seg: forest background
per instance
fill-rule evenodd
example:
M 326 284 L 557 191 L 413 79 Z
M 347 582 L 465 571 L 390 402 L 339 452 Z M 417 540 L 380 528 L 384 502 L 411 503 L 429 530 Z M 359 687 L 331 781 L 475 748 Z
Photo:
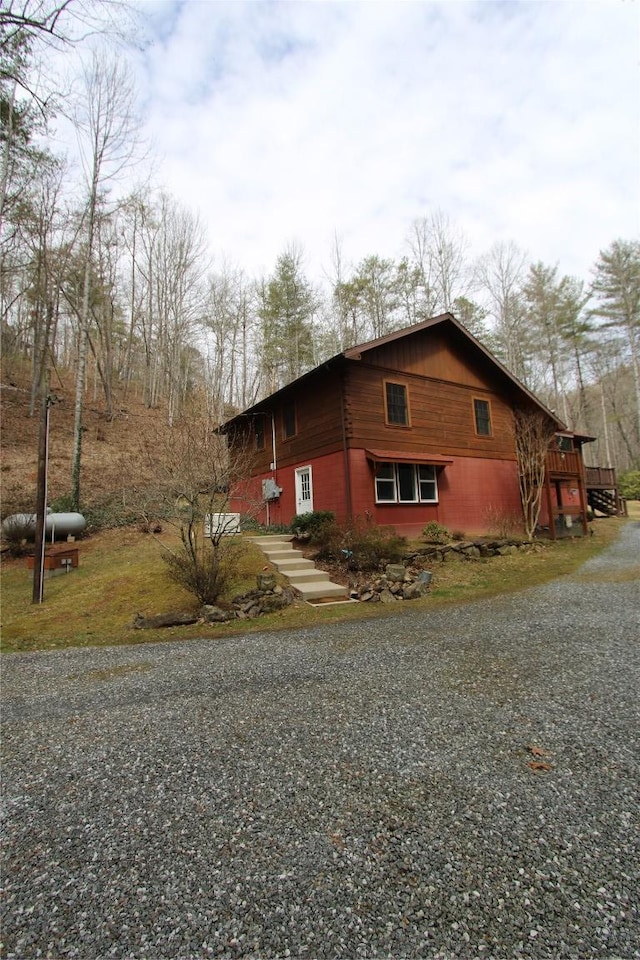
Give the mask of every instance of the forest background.
M 120 52 L 136 32 L 134 11 L 127 4 L 4 0 L 0 9 L 0 315 L 3 403 L 10 388 L 24 391 L 30 417 L 37 420 L 43 395 L 62 392 L 73 415 L 66 467 L 67 506 L 82 507 L 81 477 L 88 410 L 97 410 L 117 443 L 117 428 L 128 420 L 128 405 L 161 412 L 168 431 L 195 405 L 213 426 L 343 350 L 446 311 L 450 311 L 571 429 L 598 438 L 585 447 L 587 462 L 628 472 L 640 468 L 640 243 L 637 238 L 607 237 L 588 277 L 562 276 L 557 265 L 531 261 L 516 239 L 497 242 L 482 255 L 470 258 L 468 239 L 443 209 L 413 219 L 400 258 L 385 258 L 374 252 L 355 263 L 348 262 L 336 234 L 324 280 L 310 279 L 305 270 L 304 239 L 283 249 L 268 276 L 251 276 L 239 265 L 213 260 L 199 215 L 137 174 L 150 169 L 149 149 L 140 140 L 134 85 Z M 66 88 L 46 69 L 51 54 L 80 49 L 81 74 Z M 49 131 L 54 116 L 63 114 L 76 139 L 82 165 L 71 167 Z M 3 513 L 19 507 L 19 490 L 29 491 L 22 478 L 3 499 Z

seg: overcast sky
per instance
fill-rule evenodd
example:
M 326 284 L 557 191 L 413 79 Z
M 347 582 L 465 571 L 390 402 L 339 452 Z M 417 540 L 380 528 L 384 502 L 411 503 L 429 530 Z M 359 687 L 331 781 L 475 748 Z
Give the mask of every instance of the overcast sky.
M 330 269 L 332 237 L 339 235 L 346 261 L 356 262 L 369 254 L 399 258 L 412 221 L 441 209 L 468 237 L 472 255 L 483 253 L 495 242 L 514 240 L 535 259 L 586 279 L 598 252 L 616 239 L 640 235 L 640 4 L 634 0 L 463 2 L 224 2 L 148 0 L 140 4 L 150 40 L 137 62 L 145 128 L 158 154 L 157 182 L 203 218 L 214 250 L 253 274 L 271 273 L 277 257 L 292 241 L 304 246 L 307 275 L 317 278 Z

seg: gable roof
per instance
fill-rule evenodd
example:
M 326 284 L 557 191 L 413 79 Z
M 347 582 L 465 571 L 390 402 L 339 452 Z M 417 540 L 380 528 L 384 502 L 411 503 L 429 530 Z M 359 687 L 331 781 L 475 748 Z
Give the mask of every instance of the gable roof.
M 399 340 L 414 336 L 424 331 L 443 326 L 448 326 L 457 332 L 458 336 L 467 340 L 478 353 L 482 357 L 489 362 L 506 382 L 509 388 L 526 398 L 528 402 L 538 407 L 555 423 L 561 432 L 569 432 L 563 421 L 538 398 L 450 313 L 446 312 L 437 316 L 398 330 L 379 338 L 355 346 L 335 355 L 301 376 L 230 419 L 220 426 L 219 430 L 224 433 L 233 424 L 243 418 L 259 412 L 274 403 L 322 370 L 329 368 L 345 361 L 360 361 L 368 352 Z

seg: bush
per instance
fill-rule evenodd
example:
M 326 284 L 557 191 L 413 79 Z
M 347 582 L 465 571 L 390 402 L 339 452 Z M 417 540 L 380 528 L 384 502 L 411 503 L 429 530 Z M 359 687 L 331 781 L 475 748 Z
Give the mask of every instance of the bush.
M 14 515 L 10 520 L 6 520 L 2 530 L 2 537 L 7 546 L 7 551 L 11 557 L 16 558 L 24 556 L 31 551 L 28 541 L 33 541 L 34 533 L 33 522 L 24 518 L 29 515 L 24 515 Z
M 622 497 L 632 500 L 640 500 L 640 470 L 629 470 L 619 476 L 619 492 Z
M 486 527 L 489 532 L 501 539 L 507 539 L 514 536 L 514 534 L 522 532 L 522 516 L 506 511 L 502 507 L 489 504 L 485 510 L 484 517 Z
M 431 521 L 423 527 L 422 536 L 427 542 L 443 544 L 448 543 L 451 538 L 451 535 L 448 529 L 444 526 L 436 521 Z
M 184 543 L 176 552 L 164 551 L 163 558 L 167 565 L 169 574 L 173 580 L 195 596 L 203 604 L 215 605 L 236 575 L 242 552 L 242 544 L 231 537 L 217 543 L 207 542 L 197 547 L 188 548 Z
M 406 546 L 406 538 L 396 534 L 393 528 L 379 526 L 369 520 L 355 519 L 341 526 L 335 523 L 327 524 L 321 528 L 317 541 L 319 549 L 317 555 L 319 561 L 344 564 L 349 570 L 365 572 L 379 570 L 387 563 L 400 561 L 403 557 Z
M 325 528 L 335 524 L 335 516 L 333 512 L 329 511 L 311 511 L 306 513 L 294 516 L 290 525 L 290 529 L 295 535 L 308 537 L 311 543 L 321 542 L 323 538 Z

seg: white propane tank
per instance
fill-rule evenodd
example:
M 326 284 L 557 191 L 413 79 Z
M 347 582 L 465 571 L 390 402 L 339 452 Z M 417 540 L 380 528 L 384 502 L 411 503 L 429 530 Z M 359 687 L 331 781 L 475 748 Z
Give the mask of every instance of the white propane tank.
M 70 536 L 77 536 L 83 532 L 86 527 L 86 518 L 81 514 L 76 512 L 64 513 L 58 513 L 48 512 L 45 521 L 45 535 L 48 540 L 57 539 L 64 539 Z M 2 530 L 6 535 L 14 528 L 23 529 L 25 538 L 30 539 L 35 538 L 36 514 L 23 513 L 8 516 L 2 523 Z

